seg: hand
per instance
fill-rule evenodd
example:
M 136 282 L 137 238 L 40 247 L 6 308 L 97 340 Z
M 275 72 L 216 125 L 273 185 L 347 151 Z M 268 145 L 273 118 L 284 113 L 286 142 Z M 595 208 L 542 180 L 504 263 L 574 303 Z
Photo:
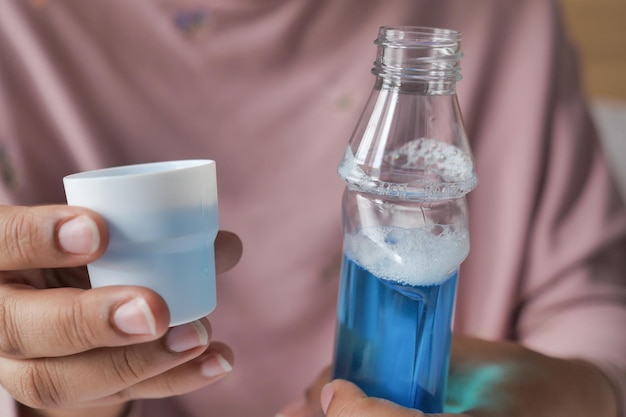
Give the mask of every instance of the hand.
M 233 361 L 232 351 L 224 344 L 210 342 L 211 331 L 209 321 L 204 319 L 168 330 L 169 312 L 162 298 L 146 288 L 121 286 L 90 289 L 85 267 L 73 268 L 88 263 L 99 257 L 106 248 L 108 237 L 104 221 L 95 213 L 79 207 L 57 206 L 25 207 L 0 206 L 0 384 L 18 401 L 26 406 L 39 409 L 35 415 L 47 417 L 88 416 L 93 417 L 115 417 L 121 414 L 129 400 L 140 398 L 156 398 L 182 394 L 213 382 L 228 371 Z M 241 242 L 235 234 L 220 231 L 215 242 L 216 269 L 218 273 L 228 270 L 236 264 L 241 254 Z M 33 412 L 25 408 L 24 415 Z
M 452 348 L 445 414 L 437 414 L 438 417 L 529 417 L 546 416 L 555 417 L 566 416 L 571 417 L 584 416 L 613 417 L 617 415 L 616 400 L 604 376 L 593 366 L 583 361 L 552 358 L 527 349 L 517 344 L 506 342 L 493 342 L 455 335 Z M 302 401 L 286 407 L 279 415 L 283 417 L 318 417 L 324 415 L 328 417 L 412 417 L 425 416 L 420 411 L 401 407 L 388 401 L 368 397 L 354 384 L 341 380 L 336 380 L 324 385 L 324 381 L 328 381 L 328 373 L 323 373 Z

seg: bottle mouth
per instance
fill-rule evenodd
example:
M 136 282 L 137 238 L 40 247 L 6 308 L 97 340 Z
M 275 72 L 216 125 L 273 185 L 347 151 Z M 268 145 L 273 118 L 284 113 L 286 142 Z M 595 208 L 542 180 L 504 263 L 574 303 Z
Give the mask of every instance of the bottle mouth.
M 458 31 L 441 28 L 414 26 L 380 26 L 378 36 L 375 43 L 379 45 L 401 45 L 421 47 L 426 46 L 455 46 L 461 42 L 462 38 L 462 33 Z
M 460 61 L 463 56 L 461 49 L 462 32 L 447 29 L 411 26 L 381 26 L 379 30 L 377 39 L 373 42 L 378 46 L 377 58 L 372 69 L 373 74 L 389 80 L 416 81 L 447 83 L 454 83 L 462 79 Z

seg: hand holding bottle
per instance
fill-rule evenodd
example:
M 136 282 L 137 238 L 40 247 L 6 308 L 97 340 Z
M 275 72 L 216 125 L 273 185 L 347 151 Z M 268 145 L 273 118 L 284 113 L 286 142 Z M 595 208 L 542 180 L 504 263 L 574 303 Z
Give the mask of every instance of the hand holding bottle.
M 298 407 L 288 407 L 281 413 L 281 417 L 413 417 L 430 415 L 440 417 L 520 417 L 553 416 L 584 417 L 592 415 L 599 417 L 613 417 L 617 414 L 615 397 L 605 377 L 592 365 L 583 361 L 555 358 L 546 356 L 511 342 L 493 342 L 462 336 L 455 336 L 453 340 L 445 409 L 443 414 L 425 414 L 418 410 L 405 408 L 386 400 L 366 396 L 356 385 L 344 380 L 336 380 L 327 384 L 327 373 L 321 375 L 307 392 L 305 401 Z
M 154 292 L 141 287 L 107 287 L 89 290 L 85 268 L 73 268 L 96 260 L 105 250 L 108 234 L 102 218 L 87 209 L 63 206 L 22 207 L 0 206 L 0 324 L 0 384 L 19 402 L 29 407 L 41 409 L 37 415 L 48 417 L 73 416 L 112 417 L 120 415 L 129 400 L 137 398 L 156 398 L 185 393 L 211 383 L 228 371 L 233 360 L 232 352 L 224 344 L 212 343 L 209 320 L 204 319 L 182 326 L 168 329 L 169 313 L 164 300 Z M 241 254 L 241 243 L 236 235 L 221 231 L 216 240 L 216 272 L 228 270 L 236 264 Z

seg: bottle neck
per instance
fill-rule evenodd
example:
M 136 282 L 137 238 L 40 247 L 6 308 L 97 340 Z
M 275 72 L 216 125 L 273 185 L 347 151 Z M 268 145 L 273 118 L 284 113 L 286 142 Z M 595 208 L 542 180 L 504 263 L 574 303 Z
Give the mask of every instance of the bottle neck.
M 371 72 L 377 77 L 375 89 L 397 89 L 403 92 L 425 95 L 444 95 L 455 94 L 456 81 L 461 80 L 461 72 L 460 61 L 462 57 L 461 48 L 461 34 L 455 31 L 433 28 L 381 27 L 375 43 L 378 47 L 376 60 Z
M 376 75 L 376 84 L 352 135 L 343 160 L 339 167 L 339 174 L 350 190 L 396 199 L 424 202 L 431 202 L 462 197 L 477 185 L 474 165 L 455 91 L 456 82 L 460 80 L 460 33 L 451 30 L 415 27 L 382 27 L 375 42 L 378 46 L 377 58 L 372 72 Z

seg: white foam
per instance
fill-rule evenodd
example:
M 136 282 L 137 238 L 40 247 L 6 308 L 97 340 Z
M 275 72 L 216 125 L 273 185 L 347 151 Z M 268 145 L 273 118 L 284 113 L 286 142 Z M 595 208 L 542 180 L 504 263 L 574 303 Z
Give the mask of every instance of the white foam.
M 470 154 L 455 146 L 432 138 L 417 138 L 396 149 L 388 151 L 383 158 L 386 167 L 376 166 L 371 166 L 372 175 L 368 175 L 361 166 L 367 162 L 358 160 L 349 145 L 346 149 L 344 157 L 338 168 L 339 176 L 352 188 L 360 191 L 415 200 L 434 200 L 459 197 L 468 193 L 476 186 L 477 182 L 472 158 Z M 398 170 L 404 173 L 414 172 L 413 178 L 407 182 L 388 182 L 380 179 L 381 170 Z
M 393 227 L 366 228 L 355 234 L 346 236 L 344 242 L 344 249 L 347 255 L 368 271 L 381 278 L 408 285 L 434 285 L 445 281 L 467 256 L 469 252 L 469 235 L 467 230 L 455 226 L 436 225 L 427 227 L 412 229 L 404 229 Z
M 385 156 L 385 161 L 395 168 L 414 170 L 423 170 L 437 176 L 444 182 L 464 182 L 471 181 L 475 178 L 473 163 L 471 156 L 455 146 L 432 138 L 418 138 L 407 143 Z

